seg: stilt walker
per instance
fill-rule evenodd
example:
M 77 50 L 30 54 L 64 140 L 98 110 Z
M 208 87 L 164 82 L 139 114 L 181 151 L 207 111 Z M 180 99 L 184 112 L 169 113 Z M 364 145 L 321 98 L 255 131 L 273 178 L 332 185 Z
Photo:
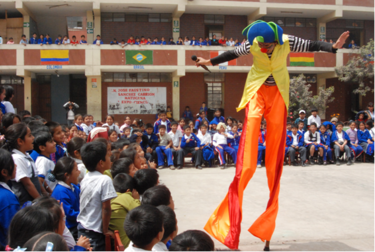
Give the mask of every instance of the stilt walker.
M 246 109 L 246 116 L 238 152 L 235 177 L 229 188 L 228 194 L 211 216 L 205 226 L 206 231 L 225 245 L 232 249 L 238 249 L 240 232 L 241 232 L 242 210 L 243 193 L 257 166 L 258 141 L 260 124 L 263 115 L 267 122 L 266 148 L 267 148 L 265 159 L 270 197 L 265 211 L 250 227 L 249 232 L 263 241 L 267 241 L 265 250 L 269 250 L 269 242 L 273 234 L 278 210 L 278 198 L 285 150 L 287 110 L 289 103 L 289 74 L 287 68 L 287 57 L 290 52 L 306 52 L 323 51 L 335 53 L 337 49 L 342 47 L 349 35 L 348 31 L 343 33 L 335 44 L 324 42 L 306 40 L 290 35 L 283 34 L 282 28 L 273 22 L 266 22 L 258 20 L 246 27 L 242 33 L 248 40 L 242 45 L 233 50 L 229 51 L 209 60 L 199 57 L 196 65 L 216 65 L 251 53 L 253 57 L 253 65 L 247 77 L 241 102 L 237 110 Z

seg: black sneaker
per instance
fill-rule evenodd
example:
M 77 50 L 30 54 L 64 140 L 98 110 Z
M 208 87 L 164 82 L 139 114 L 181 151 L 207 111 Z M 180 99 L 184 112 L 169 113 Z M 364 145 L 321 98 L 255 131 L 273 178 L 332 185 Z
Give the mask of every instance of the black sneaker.
M 184 167 L 181 166 L 178 166 L 177 169 L 180 170 Z
M 306 162 L 303 162 L 302 160 L 301 165 L 302 167 L 306 167 L 307 166 Z
M 337 157 L 336 161 L 336 165 L 339 166 L 340 166 L 340 162 Z
M 198 165 L 200 166 L 196 166 L 196 169 L 202 170 L 202 166 Z
M 225 169 L 226 168 L 226 164 L 222 164 L 224 165 L 220 165 L 220 169 Z
M 319 155 L 318 160 L 318 164 L 321 165 L 323 164 L 323 157 L 320 157 Z
M 316 164 L 314 162 L 314 158 L 313 157 L 309 157 L 309 161 L 311 165 L 312 165 Z
M 294 163 L 293 161 L 293 166 L 299 166 L 299 164 L 295 161 Z
M 352 165 L 352 163 L 351 159 L 348 159 L 347 163 L 348 167 L 350 165 Z

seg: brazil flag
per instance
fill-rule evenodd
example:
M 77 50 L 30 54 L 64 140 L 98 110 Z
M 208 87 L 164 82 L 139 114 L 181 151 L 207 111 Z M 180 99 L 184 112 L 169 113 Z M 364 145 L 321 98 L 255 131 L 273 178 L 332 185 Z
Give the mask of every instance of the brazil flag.
M 125 51 L 126 57 L 126 64 L 129 65 L 152 65 L 153 63 L 153 51 L 151 50 L 140 51 L 134 50 L 127 50 Z

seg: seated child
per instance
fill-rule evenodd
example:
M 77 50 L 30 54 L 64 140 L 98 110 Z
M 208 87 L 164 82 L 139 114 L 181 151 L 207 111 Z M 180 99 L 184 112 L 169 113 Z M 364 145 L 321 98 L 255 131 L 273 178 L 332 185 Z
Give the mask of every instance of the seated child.
M 171 131 L 168 133 L 172 140 L 173 144 L 172 149 L 171 147 L 173 158 L 174 166 L 178 168 L 176 169 L 181 169 L 183 164 L 184 153 L 182 148 L 181 147 L 181 141 L 183 134 L 182 132 L 178 130 L 178 126 L 179 126 L 177 122 L 172 122 L 171 125 Z
M 164 157 L 163 153 L 164 153 L 167 159 L 167 167 L 171 168 L 173 170 L 175 169 L 173 165 L 172 155 L 172 151 L 171 148 L 173 145 L 172 139 L 169 134 L 166 133 L 166 126 L 164 125 L 160 125 L 159 128 L 159 135 L 158 133 L 159 139 L 159 145 L 160 146 L 156 147 L 156 151 L 158 159 L 158 166 L 162 168 L 166 167 L 165 166 Z
M 136 189 L 141 197 L 145 191 L 150 188 L 156 186 L 159 182 L 159 176 L 156 169 L 139 169 L 135 174 L 133 178 L 134 180 L 134 189 Z
M 287 135 L 293 134 L 292 133 L 291 128 L 292 124 L 289 120 L 287 123 L 286 129 Z
M 323 164 L 326 165 L 327 163 L 327 156 L 328 158 L 330 163 L 333 164 L 334 162 L 332 156 L 331 141 L 331 137 L 327 130 L 326 126 L 323 123 L 320 127 L 320 137 L 321 143 L 323 147 L 324 154 L 323 155 Z
M 126 127 L 123 129 L 123 133 L 122 138 L 128 139 L 129 137 L 130 139 L 131 133 L 131 128 L 130 127 Z
M 200 127 L 203 123 L 204 121 L 208 121 L 206 117 L 206 115 L 205 110 L 204 112 L 203 110 L 199 112 L 199 117 L 196 119 L 194 129 L 198 131 Z
M 51 196 L 62 203 L 66 218 L 65 224 L 73 236 L 76 241 L 78 237 L 78 232 L 77 228 L 78 224 L 77 219 L 80 209 L 79 208 L 80 198 L 79 196 L 81 191 L 78 185 L 80 172 L 78 169 L 77 164 L 72 158 L 68 157 L 62 157 L 57 163 L 52 173 L 54 177 L 57 181 L 57 185 L 53 191 Z
M 145 191 L 142 196 L 142 205 L 147 204 L 152 205 L 158 207 L 156 206 L 164 205 L 170 207 L 173 211 L 174 209 L 174 202 L 169 189 L 164 185 L 158 185 L 150 188 Z
M 67 147 L 67 152 L 70 158 L 71 157 L 77 164 L 78 169 L 80 172 L 78 179 L 78 183 L 80 183 L 86 174 L 87 172 L 87 170 L 84 164 L 83 164 L 80 152 L 80 150 L 82 147 L 86 142 L 82 138 L 76 137 L 74 137 L 68 142 Z
M 221 110 L 217 108 L 214 113 L 214 117 L 212 121 L 211 119 L 210 125 L 209 123 L 210 127 L 210 129 L 212 124 L 216 124 L 216 125 L 221 122 L 225 123 L 225 119 L 222 115 L 221 117 Z
M 142 205 L 135 208 L 128 213 L 125 220 L 124 225 L 124 229 L 132 243 L 125 250 L 125 252 L 142 251 L 151 251 L 155 244 L 159 243 L 162 239 L 164 234 L 163 223 L 163 215 L 155 206 L 149 205 Z
M 372 138 L 369 131 L 366 128 L 365 122 L 361 121 L 359 123 L 359 130 L 357 131 L 358 135 L 358 142 L 361 147 L 362 147 L 366 154 L 366 161 L 370 161 L 374 153 L 374 143 L 372 140 Z
M 257 167 L 260 168 L 261 168 L 261 163 L 263 155 L 264 152 L 265 154 L 266 147 L 266 143 L 265 139 L 266 135 L 266 131 L 262 129 L 262 125 L 261 127 L 258 139 L 258 150 Z
M 210 130 L 207 132 L 213 137 L 217 132 L 217 124 L 215 123 L 211 123 L 210 126 Z
M 351 154 L 350 145 L 351 147 L 350 139 L 346 132 L 343 131 L 343 123 L 341 122 L 337 122 L 336 125 L 336 130 L 332 133 L 331 140 L 334 144 L 334 151 L 336 158 L 336 165 L 340 165 L 339 156 L 340 156 L 340 152 L 344 152 L 346 153 L 347 161 L 347 165 L 351 165 L 352 164 L 351 159 Z
M 305 134 L 305 129 L 304 131 L 305 125 L 304 121 L 299 121 L 298 126 L 298 132 L 303 135 Z
M 304 136 L 305 147 L 306 147 L 308 153 L 310 154 L 309 159 L 310 164 L 313 165 L 315 164 L 313 156 L 314 156 L 315 151 L 319 151 L 319 156 L 318 158 L 319 164 L 323 164 L 323 156 L 324 152 L 323 147 L 320 140 L 320 134 L 317 130 L 317 126 L 315 122 L 311 122 L 309 129 L 306 132 Z
M 212 146 L 212 136 L 208 133 L 207 132 L 207 127 L 204 123 L 200 126 L 200 130 L 197 136 L 199 138 L 200 142 L 200 148 L 202 151 L 203 159 L 203 161 L 204 159 L 206 166 L 208 161 L 208 166 L 211 167 L 212 165 L 212 160 L 213 160 L 215 156 Z
M 356 158 L 360 156 L 363 152 L 363 148 L 359 145 L 358 140 L 358 135 L 357 130 L 356 128 L 358 127 L 356 122 L 354 121 L 352 121 L 349 126 L 351 127 L 345 132 L 348 134 L 350 140 L 351 146 L 352 155 L 353 161 L 354 162 Z
M 145 153 L 145 157 L 148 161 L 152 162 L 152 161 L 156 160 L 157 155 L 155 150 L 158 145 L 158 138 L 154 132 L 154 127 L 151 125 L 153 124 L 147 124 L 146 127 L 146 134 L 143 134 L 147 137 L 148 141 L 142 141 L 142 142 L 141 146 Z
M 183 129 L 186 123 L 185 120 L 185 118 L 181 118 L 179 122 L 179 124 L 177 130 L 181 132 L 183 135 L 184 133 L 184 129 Z M 172 128 L 172 125 L 171 126 Z
M 38 177 L 41 184 L 50 195 L 55 187 L 57 183 L 50 175 L 55 167 L 54 162 L 50 159 L 50 155 L 56 153 L 56 144 L 53 140 L 51 134 L 47 132 L 42 131 L 37 133 L 34 139 L 34 150 L 40 155 L 36 159 L 35 163 L 38 173 Z
M 168 251 L 168 249 L 166 245 L 169 241 L 174 239 L 176 236 L 178 231 L 176 215 L 174 211 L 174 210 L 169 207 L 164 205 L 161 205 L 157 207 L 160 212 L 162 213 L 163 217 L 163 221 L 164 233 L 163 237 L 160 242 L 159 242 L 153 246 L 152 251 Z
M 77 219 L 78 225 L 78 237 L 83 235 L 91 239 L 91 244 L 94 251 L 105 251 L 105 235 L 107 234 L 113 237 L 113 232 L 108 229 L 111 213 L 111 205 L 110 200 L 117 197 L 112 181 L 108 176 L 103 175 L 104 171 L 109 170 L 111 165 L 110 159 L 111 153 L 104 142 L 98 141 L 94 141 L 86 144 L 81 148 L 81 155 L 83 163 L 89 172 L 85 176 L 81 183 L 80 206 L 80 212 Z
M 130 158 L 120 158 L 114 162 L 113 163 L 111 169 L 111 174 L 113 178 L 117 176 L 118 174 L 123 173 L 130 175 L 132 177 L 134 177 L 135 172 L 139 170 L 135 167 L 135 166 L 132 159 Z
M 215 149 L 218 153 L 221 169 L 225 169 L 226 167 L 224 152 L 226 152 L 232 157 L 234 164 L 236 164 L 237 154 L 235 150 L 227 145 L 227 138 L 234 138 L 233 136 L 228 133 L 226 133 L 226 128 L 224 123 L 219 123 L 218 126 L 218 133 L 216 133 L 213 137 L 213 144 L 215 147 Z
M 165 125 L 166 127 L 167 132 L 169 132 L 171 129 L 171 124 L 169 120 L 166 115 L 166 111 L 163 110 L 158 113 L 160 119 L 157 120 L 154 124 L 154 132 L 156 135 L 159 131 L 159 126 L 161 125 Z M 146 129 L 147 131 L 147 128 Z
M 169 251 L 215 251 L 215 248 L 214 243 L 210 236 L 204 232 L 199 230 L 188 230 L 178 235 L 173 239 L 170 248 L 169 246 Z
M 184 128 L 184 132 L 185 132 L 182 138 L 181 145 L 181 147 L 184 151 L 184 156 L 185 156 L 191 152 L 195 161 L 195 167 L 198 169 L 202 169 L 201 165 L 202 163 L 202 151 L 200 148 L 200 141 L 198 137 L 193 133 L 192 134 L 191 129 L 189 125 L 185 125 Z
M 298 151 L 300 153 L 301 159 L 301 166 L 306 166 L 306 148 L 302 145 L 304 145 L 304 136 L 298 132 L 297 127 L 298 126 L 294 124 L 292 125 L 291 126 L 291 134 L 286 136 L 287 153 L 289 153 L 289 157 L 294 166 L 298 166 L 297 162 L 295 162 L 295 153 Z
M 228 133 L 234 137 L 229 139 L 228 138 L 228 143 L 230 146 L 231 147 L 235 149 L 235 150 L 237 154 L 239 146 L 240 140 L 240 135 L 238 131 L 238 126 L 239 125 L 235 124 L 232 126 L 232 130 Z
M 0 149 L 0 206 L 1 204 L 0 213 L 0 250 L 5 252 L 5 248 L 8 243 L 8 229 L 11 221 L 16 212 L 20 210 L 20 205 L 17 197 L 8 185 L 9 180 L 15 178 L 16 173 L 16 169 L 11 153 L 3 149 Z
M 111 217 L 109 225 L 109 229 L 119 231 L 120 238 L 124 247 L 128 247 L 130 241 L 125 232 L 123 227 L 125 219 L 129 211 L 139 206 L 140 206 L 139 196 L 138 192 L 134 188 L 134 182 L 133 178 L 129 175 L 124 173 L 120 173 L 113 178 L 113 184 L 117 194 L 117 197 L 111 200 L 111 211 L 112 209 Z

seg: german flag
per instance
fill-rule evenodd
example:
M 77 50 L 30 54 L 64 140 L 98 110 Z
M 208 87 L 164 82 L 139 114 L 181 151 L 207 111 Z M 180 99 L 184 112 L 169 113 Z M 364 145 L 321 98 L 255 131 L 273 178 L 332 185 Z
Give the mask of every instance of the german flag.
M 69 50 L 40 50 L 41 65 L 69 65 Z
M 290 66 L 314 66 L 314 53 L 290 53 Z

